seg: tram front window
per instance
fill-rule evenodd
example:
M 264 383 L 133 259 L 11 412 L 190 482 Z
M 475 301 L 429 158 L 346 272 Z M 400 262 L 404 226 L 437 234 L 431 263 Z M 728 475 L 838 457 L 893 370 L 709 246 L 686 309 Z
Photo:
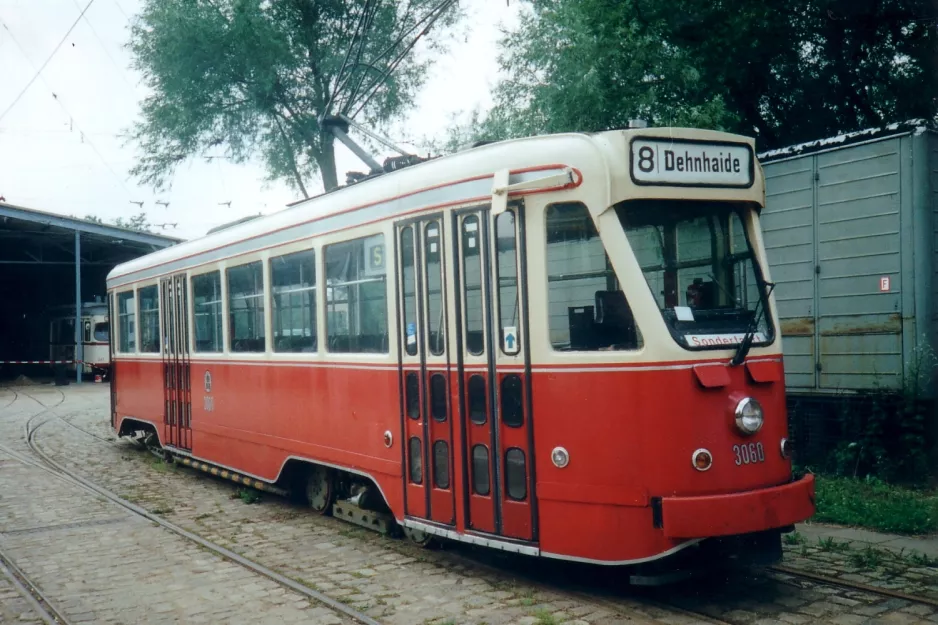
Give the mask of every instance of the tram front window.
M 766 284 L 744 224 L 744 212 L 751 209 L 732 204 L 679 201 L 643 201 L 624 202 L 616 206 L 617 214 L 649 286 L 674 338 L 685 348 L 730 348 L 738 344 L 758 313 L 753 345 L 767 344 L 773 340 L 774 332 L 767 313 L 759 303 L 766 293 Z

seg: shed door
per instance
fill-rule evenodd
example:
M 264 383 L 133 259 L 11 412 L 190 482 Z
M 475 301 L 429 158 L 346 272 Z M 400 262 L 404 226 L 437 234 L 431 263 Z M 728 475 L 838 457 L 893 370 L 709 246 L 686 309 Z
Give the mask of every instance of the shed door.
M 817 325 L 819 364 L 818 386 L 824 389 L 888 387 L 895 388 L 900 384 L 903 369 L 900 276 L 902 239 L 900 213 L 900 139 L 896 138 L 816 155 L 817 179 L 816 211 L 818 271 L 817 278 L 818 318 Z
M 867 389 L 876 386 L 895 388 L 901 383 L 903 330 L 900 276 L 904 236 L 900 210 L 903 171 L 900 146 L 903 138 L 892 139 L 766 164 L 766 207 L 762 221 L 766 248 L 773 278 L 778 286 L 775 292 L 782 329 L 787 383 L 792 389 Z
M 777 286 L 774 292 L 783 339 L 784 361 L 787 386 L 808 389 L 816 388 L 817 353 L 815 347 L 816 310 L 815 301 L 816 263 L 814 198 L 815 194 L 815 173 L 813 156 L 766 164 L 764 169 L 766 181 L 766 207 L 762 216 L 763 237 L 772 278 Z

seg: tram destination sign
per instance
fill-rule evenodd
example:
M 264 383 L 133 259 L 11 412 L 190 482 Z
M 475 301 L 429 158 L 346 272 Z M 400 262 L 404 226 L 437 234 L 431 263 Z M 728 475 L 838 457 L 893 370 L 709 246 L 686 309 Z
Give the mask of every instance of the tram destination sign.
M 631 142 L 631 178 L 638 185 L 651 185 L 748 188 L 754 183 L 754 160 L 751 147 L 745 144 L 722 142 L 708 142 L 636 137 Z

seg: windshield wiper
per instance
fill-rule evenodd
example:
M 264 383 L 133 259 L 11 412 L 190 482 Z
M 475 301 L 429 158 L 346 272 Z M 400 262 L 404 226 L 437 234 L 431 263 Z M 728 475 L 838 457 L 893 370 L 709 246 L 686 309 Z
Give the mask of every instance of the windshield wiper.
M 760 298 L 754 311 L 748 328 L 740 343 L 734 356 L 730 362 L 730 366 L 738 366 L 744 361 L 750 350 L 757 330 L 759 321 L 766 311 L 768 306 L 768 299 L 775 287 L 775 283 L 766 282 L 762 283 L 769 288 L 762 294 L 763 289 L 760 289 Z

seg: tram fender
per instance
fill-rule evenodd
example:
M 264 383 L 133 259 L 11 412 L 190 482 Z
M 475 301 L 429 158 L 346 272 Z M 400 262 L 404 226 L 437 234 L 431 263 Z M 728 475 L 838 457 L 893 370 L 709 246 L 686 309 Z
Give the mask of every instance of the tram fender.
M 784 485 L 740 493 L 691 497 L 662 497 L 663 531 L 666 537 L 674 539 L 690 539 L 744 534 L 788 526 L 811 517 L 815 511 L 815 480 L 813 474 Z

